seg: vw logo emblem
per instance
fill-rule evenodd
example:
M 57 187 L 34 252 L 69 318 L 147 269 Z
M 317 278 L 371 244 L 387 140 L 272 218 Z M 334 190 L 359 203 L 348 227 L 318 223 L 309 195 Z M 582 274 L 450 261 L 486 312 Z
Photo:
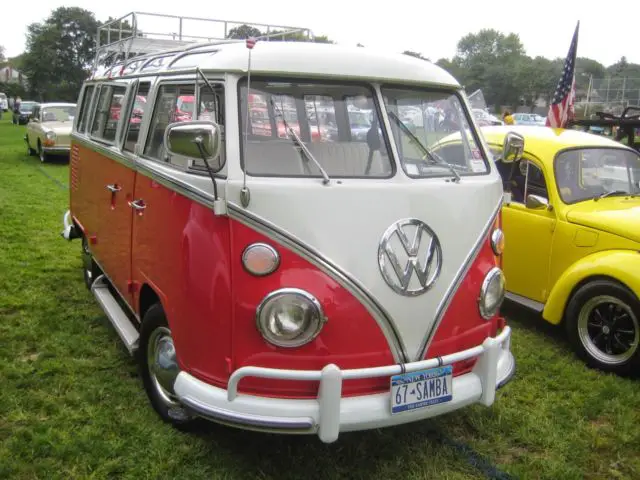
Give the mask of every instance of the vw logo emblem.
M 381 273 L 385 281 L 396 293 L 407 296 L 417 296 L 425 292 L 432 287 L 440 273 L 442 264 L 442 253 L 439 241 L 435 233 L 423 222 L 417 219 L 404 219 L 396 222 L 387 229 L 380 240 L 378 252 L 378 262 Z

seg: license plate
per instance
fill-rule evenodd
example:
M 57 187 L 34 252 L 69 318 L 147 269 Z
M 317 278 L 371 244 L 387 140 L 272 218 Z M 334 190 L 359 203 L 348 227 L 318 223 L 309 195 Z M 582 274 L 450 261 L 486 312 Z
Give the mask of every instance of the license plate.
M 453 392 L 452 389 L 453 384 L 452 365 L 403 374 L 395 375 L 391 377 L 391 413 L 395 414 L 407 411 L 414 410 L 437 404 L 451 401 Z

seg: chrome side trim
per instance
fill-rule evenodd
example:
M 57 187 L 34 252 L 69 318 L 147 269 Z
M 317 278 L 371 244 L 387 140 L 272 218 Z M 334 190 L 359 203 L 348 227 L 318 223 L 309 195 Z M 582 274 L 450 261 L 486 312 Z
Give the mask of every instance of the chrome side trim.
M 268 417 L 260 415 L 241 413 L 231 411 L 206 405 L 198 400 L 188 396 L 180 397 L 180 402 L 185 406 L 193 411 L 198 415 L 214 421 L 240 427 L 245 427 L 250 426 L 262 429 L 285 430 L 291 433 L 291 431 L 310 432 L 315 431 L 315 423 L 312 417 Z
M 511 292 L 505 292 L 505 299 L 509 300 L 520 305 L 535 311 L 539 313 L 543 311 L 545 305 L 542 303 L 528 298 Z
M 449 307 L 454 296 L 476 258 L 487 236 L 489 231 L 494 224 L 502 206 L 502 197 L 501 197 L 491 216 L 468 255 L 455 275 L 454 280 L 441 301 L 436 312 L 435 319 L 430 330 L 421 343 L 416 360 L 423 358 L 446 312 Z
M 266 220 L 255 215 L 230 202 L 228 206 L 229 217 L 236 220 L 274 240 L 283 244 L 313 264 L 336 281 L 358 299 L 374 318 L 383 332 L 391 349 L 395 361 L 404 363 L 409 361 L 407 352 L 392 318 L 361 283 L 341 269 L 319 252 L 305 244 L 299 239 Z

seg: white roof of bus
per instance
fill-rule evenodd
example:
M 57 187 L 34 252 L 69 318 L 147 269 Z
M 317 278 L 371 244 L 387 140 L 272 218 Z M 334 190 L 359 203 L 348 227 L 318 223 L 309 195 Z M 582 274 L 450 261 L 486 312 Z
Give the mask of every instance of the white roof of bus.
M 251 73 L 282 74 L 296 76 L 332 76 L 344 78 L 363 79 L 408 83 L 433 84 L 457 88 L 461 87 L 458 81 L 446 71 L 433 63 L 404 54 L 383 52 L 370 48 L 308 42 L 258 41 L 252 50 Z M 202 70 L 237 72 L 247 72 L 248 49 L 245 42 L 238 42 L 197 47 L 191 47 L 188 55 L 202 53 L 207 50 L 217 50 L 207 55 L 198 55 L 191 63 L 186 56 L 178 63 L 183 63 L 184 67 L 170 66 L 147 72 L 191 70 L 196 64 Z M 162 56 L 162 51 L 146 58 Z

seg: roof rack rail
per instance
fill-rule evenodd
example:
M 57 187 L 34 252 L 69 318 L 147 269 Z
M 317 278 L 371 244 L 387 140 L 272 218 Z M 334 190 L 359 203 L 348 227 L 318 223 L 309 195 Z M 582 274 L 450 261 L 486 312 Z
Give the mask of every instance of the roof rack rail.
M 120 62 L 126 62 L 132 57 L 172 50 L 176 51 L 220 44 L 243 41 L 243 39 L 228 38 L 234 28 L 241 27 L 250 31 L 258 30 L 262 34 L 256 38 L 269 41 L 272 37 L 284 39 L 288 36 L 295 35 L 311 40 L 315 38 L 311 30 L 307 28 L 242 21 L 237 21 L 142 12 L 131 12 L 125 15 L 107 22 L 97 28 L 96 49 L 92 70 L 92 75 L 102 66 L 108 67 Z M 156 27 L 161 31 L 153 31 Z

